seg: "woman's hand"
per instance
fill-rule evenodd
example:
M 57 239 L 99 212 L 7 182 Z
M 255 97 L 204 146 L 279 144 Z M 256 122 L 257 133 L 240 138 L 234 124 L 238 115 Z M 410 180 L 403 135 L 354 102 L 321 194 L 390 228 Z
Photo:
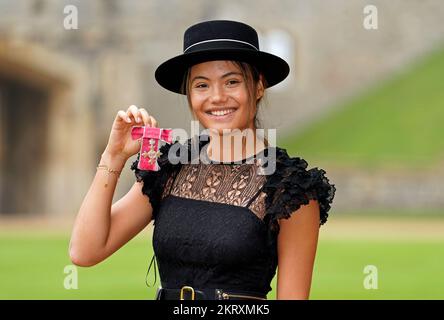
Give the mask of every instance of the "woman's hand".
M 135 154 L 140 150 L 140 140 L 133 140 L 131 136 L 131 130 L 133 126 L 142 126 L 157 127 L 157 122 L 155 118 L 149 115 L 145 109 L 136 107 L 135 105 L 131 105 L 126 112 L 122 110 L 118 111 L 117 115 L 113 123 L 107 146 L 104 153 L 111 157 L 117 157 L 122 159 L 125 161 Z

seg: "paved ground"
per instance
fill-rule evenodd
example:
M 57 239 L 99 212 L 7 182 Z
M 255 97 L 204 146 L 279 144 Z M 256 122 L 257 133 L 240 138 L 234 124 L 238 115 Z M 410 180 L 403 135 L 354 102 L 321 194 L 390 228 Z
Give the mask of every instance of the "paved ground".
M 327 239 L 332 238 L 339 239 L 360 238 L 358 239 L 405 240 L 411 239 L 420 240 L 444 240 L 444 217 L 419 218 L 409 217 L 342 217 L 338 216 L 334 218 L 332 217 L 325 225 L 321 227 L 321 239 Z
M 444 217 L 417 218 L 413 217 L 355 217 L 351 216 L 331 215 L 327 223 L 320 228 L 320 239 L 365 239 L 398 240 L 418 239 L 431 240 L 435 239 L 444 240 Z M 0 233 L 38 233 L 43 232 L 51 234 L 55 234 L 70 235 L 74 221 L 74 217 L 55 218 L 41 217 L 27 218 L 29 217 L 11 218 L 0 217 Z M 148 236 L 152 226 L 152 222 L 141 234 L 141 236 Z

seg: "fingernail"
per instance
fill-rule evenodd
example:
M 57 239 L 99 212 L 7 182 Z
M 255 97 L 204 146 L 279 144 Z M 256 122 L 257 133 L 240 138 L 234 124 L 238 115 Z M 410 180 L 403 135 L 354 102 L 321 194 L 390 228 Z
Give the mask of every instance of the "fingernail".
M 131 123 L 131 119 L 129 117 L 125 120 L 129 123 Z
M 137 117 L 137 122 L 140 122 L 141 121 L 140 117 Z

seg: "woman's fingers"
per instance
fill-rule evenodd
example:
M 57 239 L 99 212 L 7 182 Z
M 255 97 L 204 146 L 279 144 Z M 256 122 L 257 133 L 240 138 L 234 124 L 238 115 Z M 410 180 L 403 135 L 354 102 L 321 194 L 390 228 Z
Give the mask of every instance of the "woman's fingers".
M 130 123 L 131 123 L 131 119 L 128 117 L 126 112 L 122 110 L 119 110 L 117 115 L 119 119 L 125 122 Z
M 151 116 L 150 117 L 150 122 L 152 127 L 157 127 L 157 122 L 155 118 Z
M 149 113 L 143 108 L 138 108 L 134 105 L 131 105 L 128 109 L 124 116 L 124 117 L 128 117 L 132 120 L 130 122 L 134 121 L 138 124 L 143 125 L 154 127 L 157 127 L 157 122 L 155 118 L 149 115 Z
M 148 113 L 144 108 L 140 108 L 139 111 L 141 118 L 142 116 L 142 120 L 144 124 L 144 125 L 149 126 L 150 124 L 150 117 Z
M 130 120 L 134 120 L 134 122 L 139 123 L 142 121 L 137 121 L 138 115 L 139 112 L 137 107 L 135 105 L 131 105 L 128 109 L 127 111 L 127 115 L 132 119 Z

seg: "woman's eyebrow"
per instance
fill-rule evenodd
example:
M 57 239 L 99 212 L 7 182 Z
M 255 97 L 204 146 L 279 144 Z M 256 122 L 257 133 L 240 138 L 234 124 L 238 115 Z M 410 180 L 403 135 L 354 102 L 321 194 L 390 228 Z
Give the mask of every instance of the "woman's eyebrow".
M 238 75 L 242 76 L 242 73 L 238 72 L 229 72 L 225 74 L 220 78 L 224 78 L 232 75 Z
M 237 75 L 242 76 L 242 73 L 238 72 L 236 72 L 232 71 L 234 72 L 229 72 L 221 76 L 220 78 L 225 78 L 232 75 Z M 192 84 L 195 80 L 200 79 L 206 80 L 210 80 L 209 78 L 202 76 L 195 76 L 191 81 Z
M 198 79 L 210 80 L 209 79 L 209 78 L 202 76 L 198 76 L 194 77 L 191 81 L 191 83 Z

